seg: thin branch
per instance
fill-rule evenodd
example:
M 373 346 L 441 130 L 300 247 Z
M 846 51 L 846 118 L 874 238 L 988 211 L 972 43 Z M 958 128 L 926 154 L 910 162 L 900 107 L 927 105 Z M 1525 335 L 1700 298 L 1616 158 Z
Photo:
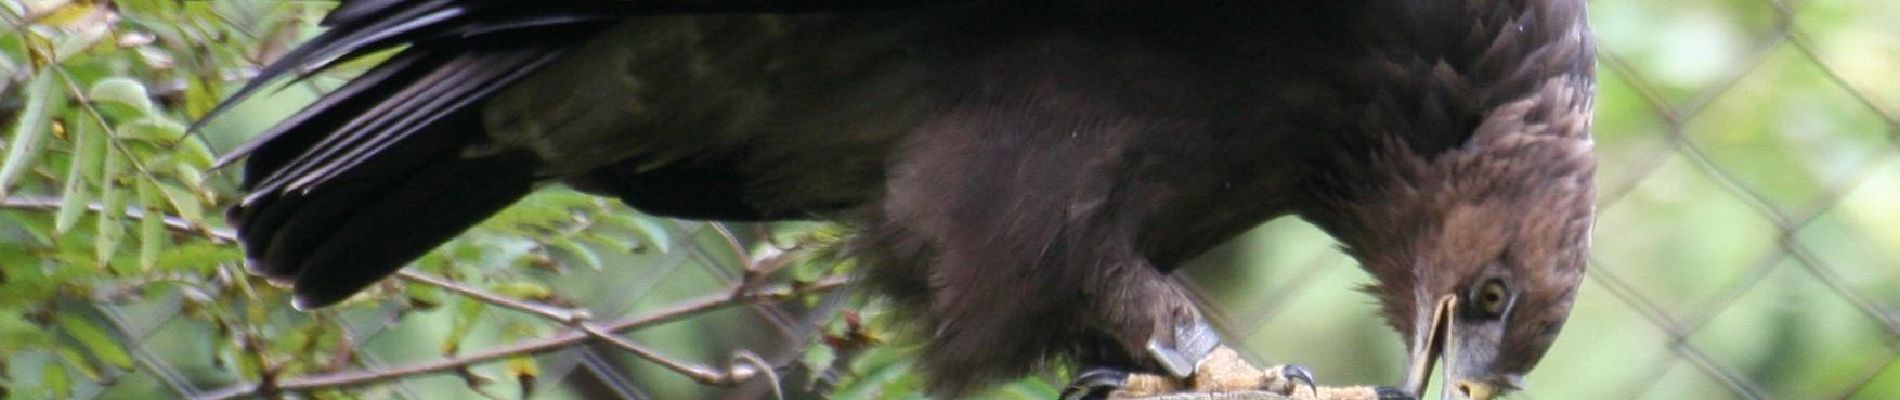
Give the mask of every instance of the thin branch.
M 302 376 L 281 379 L 269 386 L 250 384 L 227 388 L 209 393 L 198 399 L 205 400 L 224 400 L 282 392 L 359 386 L 418 375 L 452 372 L 468 366 L 497 361 L 516 356 L 546 353 L 580 345 L 597 337 L 580 329 L 571 329 L 549 337 L 454 357 L 373 371 L 353 371 Z M 843 277 L 833 277 L 806 284 L 780 284 L 765 286 L 752 292 L 713 295 L 682 302 L 670 309 L 608 323 L 596 328 L 608 332 L 620 332 L 676 320 L 688 316 L 734 306 L 787 299 L 799 296 L 825 293 L 851 283 L 851 279 Z
M 570 326 L 595 338 L 706 385 L 729 386 L 749 379 L 757 373 L 751 370 L 730 369 L 723 373 L 697 364 L 674 360 L 651 349 L 607 331 L 596 325 L 588 322 L 590 315 L 586 310 L 558 309 L 487 292 L 469 286 L 424 274 L 403 270 L 398 273 L 404 279 L 434 286 L 455 293 L 470 297 L 489 304 L 534 314 L 561 324 Z
M 562 309 L 516 299 L 418 272 L 400 270 L 397 274 L 401 279 L 436 287 L 489 304 L 532 314 L 566 325 L 568 329 L 553 336 L 461 356 L 384 369 L 341 372 L 285 378 L 272 376 L 261 383 L 240 385 L 204 394 L 198 399 L 229 399 L 295 391 L 358 386 L 417 375 L 455 372 L 472 365 L 566 349 L 596 340 L 615 346 L 704 384 L 713 385 L 733 385 L 771 371 L 750 363 L 736 364 L 723 372 L 694 364 L 676 361 L 623 337 L 616 333 L 663 323 L 738 305 L 749 305 L 829 292 L 850 283 L 852 279 L 842 276 L 833 276 L 813 282 L 797 282 L 765 285 L 747 284 L 735 290 L 681 302 L 669 308 L 600 325 L 588 322 L 589 314 L 586 310 Z M 179 217 L 166 215 L 161 218 L 169 229 L 223 243 L 236 241 L 236 234 L 228 229 L 208 229 Z M 13 197 L 0 200 L 0 208 L 40 210 L 56 210 L 64 205 L 63 199 L 48 197 Z M 129 218 L 144 218 L 145 209 L 128 206 L 123 212 Z M 108 212 L 101 203 L 88 203 L 87 210 L 97 213 Z M 785 263 L 783 253 L 769 259 L 774 270 Z
M 493 305 L 537 315 L 550 320 L 564 324 L 573 324 L 589 319 L 590 313 L 585 310 L 556 308 L 515 299 L 510 297 L 495 294 L 437 277 L 404 269 L 398 271 L 397 276 L 403 279 L 436 287 Z
M 236 233 L 228 229 L 212 228 L 194 223 L 179 216 L 164 215 L 161 219 L 168 229 L 180 233 L 200 236 L 215 243 L 229 243 L 237 240 Z M 56 210 L 63 206 L 64 199 L 56 197 L 32 196 L 12 196 L 0 200 L 0 208 L 9 209 L 38 210 Z M 145 207 L 127 206 L 123 211 L 123 216 L 129 219 L 143 219 L 145 214 Z M 103 203 L 91 202 L 86 205 L 87 211 L 95 213 L 103 213 L 107 210 Z
M 658 364 L 674 372 L 688 377 L 704 385 L 731 386 L 747 380 L 756 375 L 757 371 L 749 368 L 745 369 L 732 368 L 725 372 L 717 372 L 710 368 L 690 363 L 675 361 L 654 350 L 591 324 L 581 323 L 578 328 L 592 337 Z
M 729 251 L 731 251 L 745 269 L 751 271 L 754 262 L 751 256 L 735 235 L 722 224 L 718 223 L 707 224 L 719 235 Z

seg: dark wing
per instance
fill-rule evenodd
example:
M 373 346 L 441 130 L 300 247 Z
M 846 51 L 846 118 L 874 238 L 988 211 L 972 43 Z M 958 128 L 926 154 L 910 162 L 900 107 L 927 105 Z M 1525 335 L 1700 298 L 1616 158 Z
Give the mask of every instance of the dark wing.
M 395 55 L 225 156 L 219 165 L 248 157 L 241 187 L 250 193 L 228 213 L 255 273 L 294 283 L 299 307 L 317 307 L 340 301 L 527 194 L 534 183 L 535 158 L 519 153 L 472 155 L 467 150 L 485 141 L 481 109 L 491 97 L 630 16 L 714 12 L 815 12 L 904 6 L 907 2 L 833 1 L 483 0 L 347 0 L 321 22 L 328 30 L 270 65 L 212 113 L 212 117 L 269 84 L 287 76 L 299 79 L 342 62 L 374 53 L 401 48 Z

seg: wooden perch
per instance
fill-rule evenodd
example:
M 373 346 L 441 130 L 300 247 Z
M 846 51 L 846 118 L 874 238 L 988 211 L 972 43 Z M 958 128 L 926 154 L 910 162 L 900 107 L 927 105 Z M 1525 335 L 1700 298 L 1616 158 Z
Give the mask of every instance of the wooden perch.
M 1172 393 L 1138 397 L 1126 397 L 1119 393 L 1112 394 L 1110 398 L 1116 400 L 1307 400 L 1314 399 L 1337 400 L 1379 400 L 1375 388 L 1364 386 L 1354 386 L 1352 387 L 1318 387 L 1318 398 L 1301 391 L 1297 396 L 1288 396 L 1266 390 L 1218 392 L 1192 392 Z
M 1185 381 L 1163 376 L 1140 374 L 1130 375 L 1122 388 L 1110 394 L 1110 399 L 1117 400 L 1381 400 L 1378 389 L 1370 386 L 1330 387 L 1324 386 L 1310 387 L 1295 384 L 1280 373 L 1281 367 L 1270 367 L 1263 370 L 1254 367 L 1241 358 L 1237 352 L 1225 347 L 1217 348 L 1197 369 L 1193 376 Z

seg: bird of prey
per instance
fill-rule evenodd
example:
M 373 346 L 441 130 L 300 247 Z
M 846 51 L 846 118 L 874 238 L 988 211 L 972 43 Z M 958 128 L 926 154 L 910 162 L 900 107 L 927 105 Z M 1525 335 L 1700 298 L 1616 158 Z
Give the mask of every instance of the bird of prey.
M 1516 389 L 1561 331 L 1582 276 L 1593 216 L 1593 46 L 1582 0 L 1161 1 L 1157 0 L 345 0 L 322 21 L 328 30 L 289 52 L 233 97 L 234 102 L 279 77 L 300 77 L 367 54 L 390 51 L 388 58 L 223 158 L 247 158 L 241 185 L 249 194 L 229 212 L 254 273 L 294 285 L 296 306 L 312 309 L 341 301 L 546 183 L 614 197 L 646 213 L 683 218 L 742 221 L 833 218 L 862 228 L 855 245 L 871 287 L 913 313 L 927 347 L 921 360 L 935 394 L 955 398 L 1060 361 L 1110 372 L 1186 377 L 1220 344 L 1201 311 L 1168 276 L 1183 261 L 1269 219 L 1297 215 L 1328 231 L 1377 280 L 1366 288 L 1412 353 L 1405 390 L 1419 396 L 1442 355 L 1448 395 L 1484 399 Z

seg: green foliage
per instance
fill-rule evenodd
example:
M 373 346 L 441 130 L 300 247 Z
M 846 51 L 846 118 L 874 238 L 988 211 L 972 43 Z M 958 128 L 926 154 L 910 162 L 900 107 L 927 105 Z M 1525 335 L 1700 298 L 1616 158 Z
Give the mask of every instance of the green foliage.
M 393 363 L 427 362 L 549 337 L 564 329 L 560 322 L 510 310 L 457 290 L 474 290 L 516 301 L 577 310 L 626 309 L 628 286 L 653 288 L 639 300 L 667 302 L 730 291 L 728 282 L 665 282 L 674 269 L 631 268 L 627 265 L 696 264 L 707 270 L 732 267 L 716 263 L 749 257 L 712 257 L 704 243 L 718 243 L 708 225 L 656 219 L 634 212 L 616 201 L 557 188 L 544 189 L 417 262 L 420 271 L 446 278 L 456 289 L 415 281 L 391 281 L 339 306 L 312 313 L 290 310 L 284 288 L 249 275 L 220 212 L 242 198 L 235 185 L 236 168 L 211 169 L 218 149 L 228 149 L 374 61 L 374 57 L 257 97 L 194 133 L 186 129 L 260 66 L 307 35 L 330 3 L 263 1 L 180 2 L 169 0 L 33 0 L 0 4 L 0 101 L 0 303 L 0 397 L 46 398 L 181 395 L 283 377 L 387 368 Z M 549 361 L 569 375 L 572 357 L 519 354 L 453 371 L 465 378 L 447 386 L 424 378 L 394 385 L 399 393 L 515 397 L 547 391 Z M 313 391 L 318 398 L 382 397 L 387 388 Z M 796 279 L 811 284 L 838 270 L 801 260 Z M 669 397 L 693 397 L 703 386 L 669 384 L 642 389 Z M 688 350 L 704 343 L 667 341 L 658 348 L 707 360 Z M 822 225 L 774 230 L 786 244 Z M 676 324 L 697 329 L 733 329 L 732 322 Z M 815 296 L 795 301 L 815 306 Z

